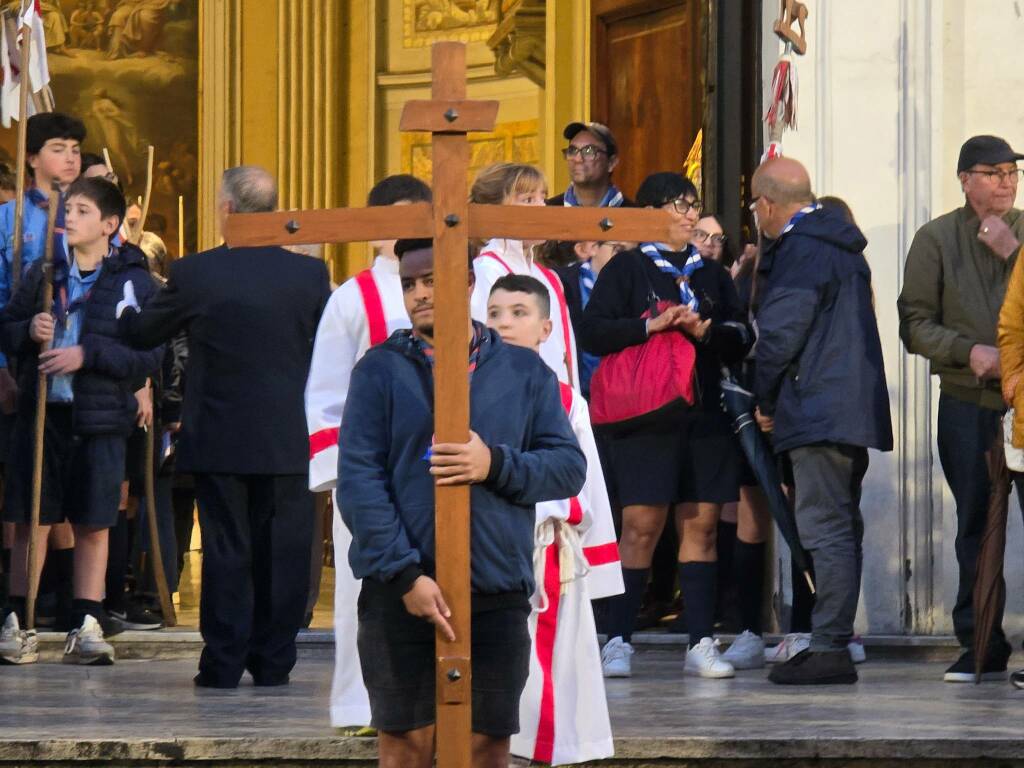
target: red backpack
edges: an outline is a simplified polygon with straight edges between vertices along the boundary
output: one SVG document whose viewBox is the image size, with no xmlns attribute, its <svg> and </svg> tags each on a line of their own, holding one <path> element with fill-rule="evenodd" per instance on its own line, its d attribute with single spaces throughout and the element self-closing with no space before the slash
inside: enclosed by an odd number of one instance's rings
<svg viewBox="0 0 1024 768">
<path fill-rule="evenodd" d="M 620 433 L 664 425 L 671 416 L 687 411 L 695 402 L 694 383 L 696 349 L 682 332 L 669 331 L 652 334 L 647 341 L 603 357 L 591 380 L 590 416 L 594 426 L 604 432 Z M 672 302 L 658 301 L 657 308 L 659 313 L 672 306 Z M 648 311 L 641 317 L 646 318 L 652 314 Z"/>
</svg>

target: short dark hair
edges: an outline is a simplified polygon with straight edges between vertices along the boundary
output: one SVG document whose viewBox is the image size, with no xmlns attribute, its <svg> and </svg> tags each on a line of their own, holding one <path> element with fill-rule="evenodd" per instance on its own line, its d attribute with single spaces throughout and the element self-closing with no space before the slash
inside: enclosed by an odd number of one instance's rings
<svg viewBox="0 0 1024 768">
<path fill-rule="evenodd" d="M 637 204 L 642 207 L 646 206 L 659 207 L 675 199 L 689 195 L 694 197 L 698 197 L 698 192 L 692 181 L 683 174 L 675 172 L 658 172 L 648 175 L 640 185 L 635 199 Z"/>
<path fill-rule="evenodd" d="M 0 189 L 4 190 L 15 191 L 16 189 L 17 181 L 14 173 L 10 166 L 6 163 L 0 163 Z"/>
<path fill-rule="evenodd" d="M 536 278 L 529 275 L 513 274 L 508 274 L 497 278 L 490 291 L 490 296 L 500 290 L 513 293 L 525 293 L 535 296 L 541 316 L 546 319 L 550 317 L 550 295 L 547 288 Z"/>
<path fill-rule="evenodd" d="M 394 250 L 397 258 L 400 262 L 404 255 L 409 252 L 428 249 L 432 251 L 434 241 L 430 238 L 409 238 L 396 240 Z M 472 271 L 472 266 L 475 255 L 472 245 L 469 246 L 467 254 L 471 273 Z"/>
<path fill-rule="evenodd" d="M 84 124 L 77 118 L 63 113 L 53 112 L 35 114 L 28 118 L 26 129 L 26 152 L 31 155 L 39 153 L 48 140 L 55 139 L 73 139 L 80 143 L 85 140 L 86 132 Z"/>
<path fill-rule="evenodd" d="M 81 163 L 80 171 L 83 175 L 90 167 L 99 166 L 107 167 L 105 159 L 100 154 L 89 152 L 83 152 L 80 157 Z"/>
<path fill-rule="evenodd" d="M 68 189 L 64 199 L 69 200 L 73 197 L 80 196 L 89 200 L 95 204 L 99 210 L 102 218 L 117 216 L 119 228 L 124 219 L 126 210 L 125 199 L 116 185 L 102 177 L 79 177 Z"/>
<path fill-rule="evenodd" d="M 418 202 L 432 202 L 432 193 L 430 187 L 421 180 L 409 174 L 398 174 L 384 178 L 371 189 L 367 201 L 367 206 L 384 206 L 393 205 L 401 201 Z"/>
</svg>

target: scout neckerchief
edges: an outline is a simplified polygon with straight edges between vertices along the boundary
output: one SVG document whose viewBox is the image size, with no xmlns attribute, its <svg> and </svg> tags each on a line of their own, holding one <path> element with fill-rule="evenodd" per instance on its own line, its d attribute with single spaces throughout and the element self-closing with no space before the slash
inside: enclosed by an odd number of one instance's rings
<svg viewBox="0 0 1024 768">
<path fill-rule="evenodd" d="M 474 321 L 473 326 L 473 336 L 470 342 L 468 368 L 471 379 L 476 369 L 482 344 L 484 326 Z M 413 329 L 412 338 L 417 348 L 426 359 L 433 375 L 434 363 L 434 347 Z"/>
<path fill-rule="evenodd" d="M 620 190 L 614 185 L 610 185 L 608 189 L 599 203 L 597 207 L 618 207 L 623 204 L 624 198 Z M 566 207 L 577 207 L 581 205 L 575 194 L 574 187 L 571 183 L 564 194 L 563 205 Z"/>
<path fill-rule="evenodd" d="M 587 305 L 596 282 L 596 276 L 592 264 L 588 261 L 584 261 L 580 263 L 580 273 L 579 277 L 581 293 L 581 304 L 584 309 Z"/>
<path fill-rule="evenodd" d="M 54 312 L 57 322 L 66 329 L 70 316 L 84 306 L 88 301 L 95 286 L 96 274 L 103 266 L 103 261 L 113 255 L 114 250 L 112 246 L 108 251 L 108 255 L 96 267 L 88 276 L 80 275 L 80 281 L 89 287 L 79 297 L 69 302 L 68 297 L 68 277 L 72 269 L 68 267 L 63 284 L 58 288 L 55 282 L 54 299 Z"/>
<path fill-rule="evenodd" d="M 688 254 L 684 265 L 681 270 L 663 256 L 663 252 L 672 252 L 671 246 L 661 243 L 648 243 L 640 244 L 640 250 L 663 272 L 669 275 L 675 280 L 679 287 L 681 303 L 694 311 L 698 309 L 699 303 L 688 282 L 691 275 L 703 266 L 703 262 L 697 250 L 691 244 L 684 253 Z"/>
<path fill-rule="evenodd" d="M 781 236 L 791 231 L 799 220 L 811 213 L 821 210 L 823 206 L 820 203 L 816 202 L 802 208 L 793 215 L 787 224 L 782 230 L 779 236 Z"/>
</svg>

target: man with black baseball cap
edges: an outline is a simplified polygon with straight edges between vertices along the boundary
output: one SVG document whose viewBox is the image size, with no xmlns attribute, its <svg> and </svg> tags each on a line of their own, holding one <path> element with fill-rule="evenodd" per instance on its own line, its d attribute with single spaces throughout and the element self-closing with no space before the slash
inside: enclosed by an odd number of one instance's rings
<svg viewBox="0 0 1024 768">
<path fill-rule="evenodd" d="M 974 632 L 973 583 L 990 492 L 986 455 L 1001 429 L 1001 417 L 1005 409 L 1001 391 L 999 353 L 995 345 L 999 311 L 1024 233 L 1024 214 L 1014 206 L 1021 174 L 1016 162 L 1024 158 L 999 136 L 981 135 L 967 139 L 960 151 L 957 170 L 966 205 L 926 223 L 916 234 L 906 260 L 904 286 L 899 297 L 900 335 L 908 351 L 929 358 L 932 373 L 939 375 L 938 442 L 940 462 L 956 503 L 957 531 L 955 546 L 959 567 L 959 589 L 952 616 L 955 631 L 964 653 L 945 673 L 946 682 L 970 682 L 974 680 L 974 656 L 971 650 Z M 1010 649 L 998 616 L 982 678 L 1005 678 Z M 1018 495 L 1024 499 L 1024 484 L 1017 480 Z"/>
<path fill-rule="evenodd" d="M 613 134 L 607 126 L 596 122 L 573 122 L 566 126 L 562 135 L 570 142 L 562 151 L 567 163 L 571 183 L 565 193 L 548 200 L 548 205 L 607 207 L 632 206 L 632 204 L 611 181 L 611 175 L 619 161 L 618 150 Z"/>
</svg>

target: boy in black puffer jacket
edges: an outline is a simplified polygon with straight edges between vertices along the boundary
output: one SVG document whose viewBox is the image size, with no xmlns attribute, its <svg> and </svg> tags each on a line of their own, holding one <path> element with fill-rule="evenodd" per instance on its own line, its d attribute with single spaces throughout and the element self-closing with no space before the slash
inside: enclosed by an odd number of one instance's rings
<svg viewBox="0 0 1024 768">
<path fill-rule="evenodd" d="M 136 352 L 119 338 L 117 319 L 125 306 L 144 304 L 156 290 L 143 253 L 133 245 L 114 246 L 111 242 L 123 219 L 126 205 L 116 186 L 102 178 L 82 178 L 69 187 L 66 197 L 66 236 L 72 263 L 55 262 L 53 307 L 39 311 L 43 289 L 41 262 L 30 266 L 17 292 L 0 316 L 0 346 L 7 355 L 18 357 L 20 399 L 13 439 L 3 519 L 16 523 L 10 604 L 0 635 L 0 660 L 7 663 L 28 663 L 38 660 L 35 632 L 21 629 L 24 619 L 37 379 L 38 372 L 48 374 L 40 528 L 40 567 L 45 554 L 48 526 L 66 519 L 72 523 L 76 540 L 72 624 L 63 660 L 68 663 L 111 664 L 115 655 L 99 625 L 107 552 L 108 530 L 117 520 L 121 481 L 124 477 L 126 438 L 135 425 L 137 405 L 134 393 L 160 366 L 163 348 Z M 52 342 L 50 351 L 38 352 L 44 342 Z"/>
</svg>

